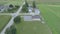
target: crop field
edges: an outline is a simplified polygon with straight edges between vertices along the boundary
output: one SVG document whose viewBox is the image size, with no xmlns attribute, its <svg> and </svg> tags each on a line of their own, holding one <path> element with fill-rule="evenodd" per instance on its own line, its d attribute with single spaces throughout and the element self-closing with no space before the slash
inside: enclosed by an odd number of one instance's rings
<svg viewBox="0 0 60 34">
<path fill-rule="evenodd" d="M 4 15 L 0 15 L 0 32 L 9 21 L 11 17 L 9 16 Z"/>
<path fill-rule="evenodd" d="M 58 5 L 41 5 L 39 4 L 38 6 L 41 12 L 43 17 L 44 17 L 46 23 L 50 28 L 52 32 L 52 34 L 60 34 L 60 6 Z"/>
</svg>

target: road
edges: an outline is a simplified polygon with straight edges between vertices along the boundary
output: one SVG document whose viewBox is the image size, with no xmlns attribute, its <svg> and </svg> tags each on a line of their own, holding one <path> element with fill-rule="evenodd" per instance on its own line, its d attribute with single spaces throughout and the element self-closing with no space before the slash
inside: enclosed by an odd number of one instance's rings
<svg viewBox="0 0 60 34">
<path fill-rule="evenodd" d="M 10 27 L 12 24 L 13 26 L 14 21 L 13 21 L 15 17 L 17 17 L 19 13 L 20 13 L 22 8 L 25 3 L 25 1 L 20 7 L 16 13 L 12 14 L 12 18 L 11 19 L 5 27 L 1 32 L 1 34 L 5 34 L 6 29 Z"/>
</svg>

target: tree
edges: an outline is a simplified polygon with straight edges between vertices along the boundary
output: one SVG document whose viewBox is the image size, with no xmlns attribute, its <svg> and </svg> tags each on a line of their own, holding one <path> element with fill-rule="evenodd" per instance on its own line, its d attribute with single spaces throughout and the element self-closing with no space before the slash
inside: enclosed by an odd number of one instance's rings
<svg viewBox="0 0 60 34">
<path fill-rule="evenodd" d="M 11 4 L 8 6 L 11 8 L 13 8 L 13 5 Z"/>
<path fill-rule="evenodd" d="M 22 12 L 24 13 L 28 13 L 28 7 L 25 5 L 23 5 Z"/>
<path fill-rule="evenodd" d="M 5 34 L 12 34 L 9 32 L 11 32 L 9 28 L 7 28 Z"/>
<path fill-rule="evenodd" d="M 36 5 L 34 0 L 33 3 L 33 8 L 36 8 Z"/>
<path fill-rule="evenodd" d="M 25 4 L 28 8 L 29 7 L 27 1 L 25 0 Z"/>
<path fill-rule="evenodd" d="M 27 1 L 25 0 L 25 3 L 22 8 L 22 12 L 24 13 L 28 13 L 28 6 L 29 8 Z"/>
<path fill-rule="evenodd" d="M 18 17 L 15 17 L 14 22 L 16 23 L 20 23 L 21 21 L 21 20 L 20 16 L 16 16 Z"/>
<path fill-rule="evenodd" d="M 16 34 L 16 28 L 13 24 L 10 28 L 7 28 L 5 34 Z"/>
<path fill-rule="evenodd" d="M 13 27 L 12 25 L 10 29 L 12 34 L 16 34 L 16 28 L 13 24 Z"/>
<path fill-rule="evenodd" d="M 16 8 L 19 8 L 21 6 L 15 5 Z"/>
</svg>

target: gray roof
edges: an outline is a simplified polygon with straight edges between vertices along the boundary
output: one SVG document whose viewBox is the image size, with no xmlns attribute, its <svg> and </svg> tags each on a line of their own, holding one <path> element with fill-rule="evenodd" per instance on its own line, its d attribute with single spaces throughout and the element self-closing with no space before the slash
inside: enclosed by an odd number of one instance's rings
<svg viewBox="0 0 60 34">
<path fill-rule="evenodd" d="M 38 15 L 34 16 L 31 17 L 34 19 L 40 19 L 40 16 Z"/>
<path fill-rule="evenodd" d="M 40 13 L 39 9 L 35 8 L 34 9 L 34 13 L 36 14 L 40 14 Z M 29 13 L 32 13 L 33 8 L 32 7 L 28 7 Z"/>
<path fill-rule="evenodd" d="M 0 4 L 0 9 L 3 9 L 5 7 L 1 5 Z"/>
</svg>

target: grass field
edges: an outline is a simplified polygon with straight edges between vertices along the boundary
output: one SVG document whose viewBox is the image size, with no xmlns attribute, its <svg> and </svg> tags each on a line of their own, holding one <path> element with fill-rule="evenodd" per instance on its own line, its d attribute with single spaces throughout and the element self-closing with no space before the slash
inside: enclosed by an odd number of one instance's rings
<svg viewBox="0 0 60 34">
<path fill-rule="evenodd" d="M 51 5 L 49 4 L 56 5 L 60 5 L 60 0 L 35 0 L 37 4 L 46 4 Z M 32 3 L 32 0 L 26 0 L 29 2 L 27 3 Z"/>
<path fill-rule="evenodd" d="M 31 22 L 27 21 L 27 22 L 22 19 L 21 22 L 22 23 L 16 24 L 15 25 L 17 29 L 17 34 L 51 34 L 49 27 L 45 24 L 43 24 L 39 21 L 29 21 Z"/>
<path fill-rule="evenodd" d="M 6 5 L 13 4 L 14 5 L 18 5 L 22 4 L 23 1 L 21 0 L 0 0 L 0 6 L 1 4 L 4 5 L 2 4 Z"/>
<path fill-rule="evenodd" d="M 0 32 L 8 22 L 9 21 L 11 17 L 9 16 L 4 15 L 0 15 Z"/>
<path fill-rule="evenodd" d="M 18 5 L 22 4 L 24 0 L 0 0 L 0 4 L 1 4 L 10 5 L 8 4 Z M 60 0 L 35 0 L 37 4 L 60 4 Z M 32 3 L 32 0 L 26 0 L 29 2 L 27 3 Z"/>
<path fill-rule="evenodd" d="M 50 28 L 53 34 L 60 34 L 60 7 L 58 5 L 54 6 L 42 5 L 38 5 L 43 17 L 44 17 L 46 23 Z"/>
</svg>

